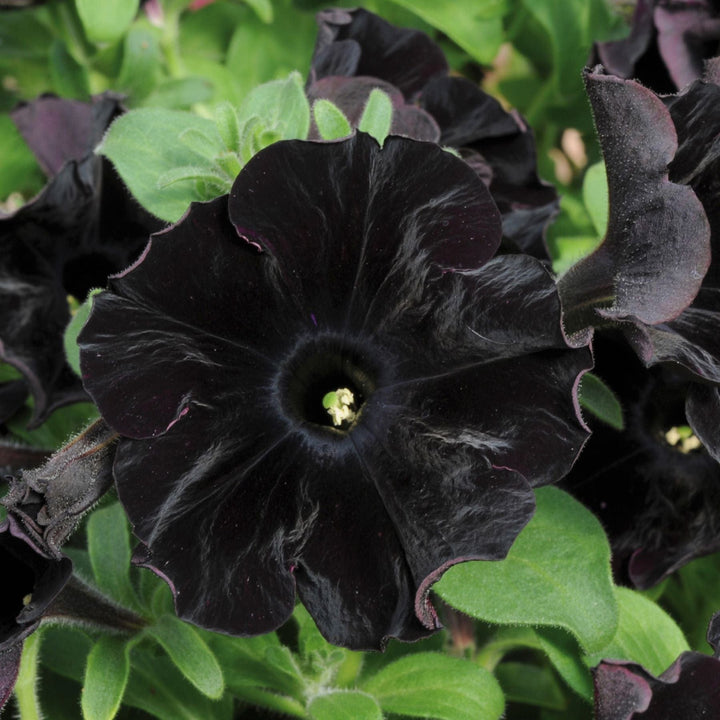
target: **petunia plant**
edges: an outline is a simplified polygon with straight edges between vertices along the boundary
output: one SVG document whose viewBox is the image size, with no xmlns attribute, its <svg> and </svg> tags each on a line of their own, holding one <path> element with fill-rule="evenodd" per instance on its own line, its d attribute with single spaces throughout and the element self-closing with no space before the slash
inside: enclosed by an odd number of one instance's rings
<svg viewBox="0 0 720 720">
<path fill-rule="evenodd" d="M 720 9 L 713 1 L 536 0 L 372 1 L 332 8 L 314 0 L 0 0 L 0 557 L 5 579 L 0 620 L 0 714 L 27 720 L 255 719 L 628 720 L 720 716 L 720 464 L 720 316 L 718 312 Z"/>
</svg>

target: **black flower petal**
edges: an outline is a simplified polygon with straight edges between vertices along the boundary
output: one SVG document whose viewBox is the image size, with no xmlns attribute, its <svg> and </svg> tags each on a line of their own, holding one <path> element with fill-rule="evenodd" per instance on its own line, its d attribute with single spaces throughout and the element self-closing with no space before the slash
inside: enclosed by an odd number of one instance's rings
<svg viewBox="0 0 720 720">
<path fill-rule="evenodd" d="M 593 672 L 595 691 L 595 717 L 599 720 L 668 720 L 672 718 L 712 718 L 720 716 L 720 660 L 700 653 L 687 651 L 681 654 L 675 662 L 657 678 L 638 664 L 605 659 Z"/>
<path fill-rule="evenodd" d="M 62 336 L 70 317 L 68 294 L 82 302 L 90 288 L 104 286 L 108 275 L 124 268 L 139 254 L 150 232 L 162 226 L 135 203 L 109 163 L 91 153 L 95 138 L 103 132 L 117 109 L 116 100 L 108 99 L 87 106 L 84 113 L 76 101 L 45 98 L 20 108 L 17 115 L 21 130 L 48 170 L 53 172 L 60 163 L 64 163 L 39 195 L 14 213 L 0 219 L 0 359 L 13 365 L 21 372 L 35 401 L 31 425 L 37 425 L 59 406 L 87 399 L 80 382 L 65 361 Z M 75 122 L 88 135 L 81 137 L 71 131 Z M 57 131 L 59 136 L 49 143 L 44 132 Z"/>
<path fill-rule="evenodd" d="M 547 261 L 548 255 L 543 241 L 545 228 L 558 211 L 558 199 L 554 188 L 538 178 L 533 134 L 518 114 L 506 112 L 499 103 L 468 80 L 449 76 L 447 63 L 440 48 L 425 33 L 396 27 L 363 9 L 349 10 L 334 9 L 318 13 L 319 31 L 307 87 L 310 99 L 321 97 L 336 102 L 356 127 L 371 88 L 378 87 L 392 96 L 394 109 L 392 132 L 417 139 L 433 141 L 458 148 L 474 169 L 478 168 L 503 216 L 503 233 L 514 247 Z"/>
<path fill-rule="evenodd" d="M 560 326 L 560 307 L 553 280 L 539 262 L 521 255 L 490 258 L 500 239 L 500 219 L 484 185 L 467 165 L 431 144 L 391 136 L 382 147 L 361 133 L 340 143 L 281 142 L 254 156 L 237 179 L 229 198 L 193 205 L 183 221 L 154 237 L 138 263 L 110 281 L 110 291 L 98 295 L 80 339 L 84 383 L 109 424 L 122 435 L 114 463 L 117 489 L 142 545 L 137 559 L 171 583 L 179 615 L 203 626 L 236 634 L 254 634 L 277 627 L 291 614 L 296 589 L 328 640 L 355 648 L 379 647 L 390 636 L 413 640 L 438 627 L 428 588 L 448 566 L 465 559 L 502 558 L 534 510 L 532 485 L 554 481 L 569 469 L 586 437 L 573 397 L 578 378 L 591 364 L 588 350 L 569 350 Z M 334 424 L 322 406 L 325 394 L 342 388 L 352 393 L 348 420 Z"/>
<path fill-rule="evenodd" d="M 638 79 L 643 85 L 661 93 L 671 93 L 683 88 L 701 76 L 704 60 L 716 56 L 720 50 L 720 4 L 715 0 L 694 0 L 690 2 L 678 2 L 671 0 L 638 0 L 635 7 L 630 35 L 627 39 L 598 43 L 595 47 L 595 62 L 601 62 L 609 72 L 620 77 Z"/>
</svg>

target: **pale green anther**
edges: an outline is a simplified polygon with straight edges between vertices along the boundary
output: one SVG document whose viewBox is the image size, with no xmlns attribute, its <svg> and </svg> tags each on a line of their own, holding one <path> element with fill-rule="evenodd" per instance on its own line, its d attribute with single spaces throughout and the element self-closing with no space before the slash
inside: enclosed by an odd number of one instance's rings
<svg viewBox="0 0 720 720">
<path fill-rule="evenodd" d="M 338 427 L 344 424 L 350 424 L 355 420 L 357 413 L 355 407 L 355 401 L 353 393 L 348 388 L 341 388 L 337 390 L 329 392 L 324 396 L 322 402 L 323 406 L 331 417 L 334 426 Z"/>
</svg>

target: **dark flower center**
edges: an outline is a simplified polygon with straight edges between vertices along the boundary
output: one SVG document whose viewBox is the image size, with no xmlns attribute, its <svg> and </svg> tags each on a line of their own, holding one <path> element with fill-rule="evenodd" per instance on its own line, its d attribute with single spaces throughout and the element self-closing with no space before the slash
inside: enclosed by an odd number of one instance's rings
<svg viewBox="0 0 720 720">
<path fill-rule="evenodd" d="M 377 386 L 378 368 L 359 347 L 354 347 L 337 338 L 324 338 L 298 346 L 282 367 L 276 389 L 281 407 L 292 421 L 299 422 L 309 429 L 332 433 L 347 434 L 360 419 L 364 405 Z"/>
<path fill-rule="evenodd" d="M 94 288 L 105 288 L 108 276 L 117 272 L 120 268 L 108 257 L 100 253 L 86 253 L 69 259 L 64 265 L 62 282 L 66 292 L 80 302 L 84 302 L 90 290 Z"/>
</svg>

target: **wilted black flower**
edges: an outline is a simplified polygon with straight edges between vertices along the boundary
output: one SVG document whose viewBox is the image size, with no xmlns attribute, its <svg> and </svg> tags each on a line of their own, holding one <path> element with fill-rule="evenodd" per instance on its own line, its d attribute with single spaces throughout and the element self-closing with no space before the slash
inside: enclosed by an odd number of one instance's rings
<svg viewBox="0 0 720 720">
<path fill-rule="evenodd" d="M 577 413 L 572 391 L 590 362 L 588 350 L 569 350 L 560 327 L 559 303 L 553 280 L 539 262 L 523 255 L 492 257 L 501 237 L 500 217 L 484 185 L 466 164 L 432 144 L 391 136 L 382 148 L 362 133 L 340 143 L 280 142 L 257 154 L 239 175 L 229 196 L 193 206 L 181 222 L 153 238 L 142 258 L 95 297 L 93 311 L 79 338 L 84 383 L 109 425 L 121 434 L 114 469 L 119 496 L 141 541 L 139 560 L 170 582 L 180 616 L 205 627 L 235 634 L 257 634 L 277 627 L 291 615 L 296 590 L 329 641 L 357 648 L 378 647 L 389 636 L 413 640 L 438 626 L 428 589 L 447 567 L 462 560 L 502 558 L 534 510 L 533 486 L 558 480 L 572 464 L 586 437 Z"/>
<path fill-rule="evenodd" d="M 37 629 L 44 614 L 52 602 L 68 582 L 72 572 L 72 563 L 66 556 L 58 560 L 45 557 L 24 534 L 22 530 L 11 517 L 0 525 L 0 562 L 5 578 L 3 589 L 0 597 L 0 710 L 6 703 L 13 689 L 18 672 L 23 642 L 26 637 Z"/>
<path fill-rule="evenodd" d="M 718 657 L 717 629 L 718 617 L 718 613 L 712 619 L 708 633 L 708 641 L 714 648 L 714 657 L 698 652 L 687 651 L 682 653 L 674 663 L 657 678 L 637 663 L 605 660 L 593 670 L 595 691 L 595 717 L 599 720 L 668 720 L 676 718 L 698 719 L 720 717 L 720 661 Z"/>
<path fill-rule="evenodd" d="M 33 425 L 41 422 L 56 407 L 87 398 L 78 379 L 64 359 L 63 333 L 70 319 L 68 295 L 82 303 L 91 287 L 104 287 L 107 276 L 128 266 L 140 253 L 149 233 L 160 228 L 162 224 L 140 208 L 130 195 L 108 161 L 91 152 L 112 119 L 121 111 L 117 99 L 107 96 L 88 104 L 46 96 L 17 109 L 12 117 L 51 179 L 41 194 L 9 216 L 0 217 L 0 359 L 16 367 L 23 375 L 25 389 L 15 383 L 0 387 L 0 420 L 10 416 L 29 389 L 34 399 Z"/>
<path fill-rule="evenodd" d="M 378 87 L 390 95 L 394 108 L 392 132 L 457 148 L 488 186 L 502 215 L 504 236 L 513 247 L 543 259 L 548 257 L 543 241 L 545 228 L 558 210 L 558 199 L 554 188 L 538 178 L 533 133 L 517 112 L 505 112 L 500 103 L 467 79 L 449 75 L 447 62 L 441 49 L 423 32 L 397 27 L 363 9 L 332 9 L 318 13 L 319 31 L 306 91 L 311 99 L 326 98 L 336 103 L 356 127 L 371 89 Z"/>
<path fill-rule="evenodd" d="M 630 35 L 626 39 L 599 43 L 595 45 L 593 62 L 600 62 L 611 74 L 628 79 L 637 79 L 646 86 L 660 93 L 674 93 L 702 76 L 705 60 L 720 54 L 720 3 L 716 0 L 638 0 L 635 7 Z"/>
</svg>

